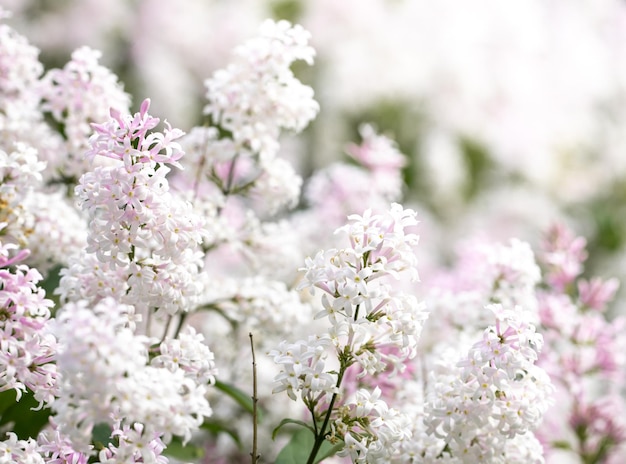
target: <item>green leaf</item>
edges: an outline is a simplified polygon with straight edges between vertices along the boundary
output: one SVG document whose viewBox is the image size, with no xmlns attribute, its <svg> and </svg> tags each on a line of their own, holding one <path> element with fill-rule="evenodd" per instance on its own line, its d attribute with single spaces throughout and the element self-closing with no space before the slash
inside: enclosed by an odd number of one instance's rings
<svg viewBox="0 0 626 464">
<path fill-rule="evenodd" d="M 51 414 L 50 409 L 33 410 L 39 407 L 38 401 L 36 401 L 32 392 L 27 390 L 23 395 L 20 401 L 9 404 L 5 403 L 10 400 L 11 396 L 3 397 L 0 403 L 0 408 L 3 408 L 0 419 L 0 427 L 11 423 L 11 429 L 20 439 L 35 438 L 44 426 L 48 423 L 48 419 Z M 10 392 L 15 400 L 15 391 Z"/>
<path fill-rule="evenodd" d="M 289 442 L 281 451 L 277 457 L 275 464 L 299 464 L 306 463 L 314 445 L 315 437 L 313 433 L 306 429 L 302 429 L 294 434 Z M 343 443 L 332 445 L 329 441 L 324 441 L 314 460 L 315 464 L 319 463 L 323 460 L 335 454 L 343 448 Z"/>
<path fill-rule="evenodd" d="M 206 421 L 202 424 L 201 428 L 215 434 L 225 433 L 231 437 L 236 443 L 241 450 L 242 444 L 238 435 L 236 431 L 225 426 L 221 423 L 217 421 Z"/>
<path fill-rule="evenodd" d="M 253 413 L 253 401 L 251 397 L 247 394 L 238 388 L 230 384 L 224 383 L 216 379 L 215 387 L 229 396 L 237 402 L 243 409 L 247 411 L 251 414 Z M 263 414 L 260 408 L 257 408 L 257 422 L 261 423 Z"/>
<path fill-rule="evenodd" d="M 570 443 L 564 440 L 559 440 L 552 442 L 551 445 L 554 448 L 568 450 L 572 450 Z"/>
<path fill-rule="evenodd" d="M 60 305 L 60 299 L 59 295 L 55 295 L 54 291 L 59 285 L 61 276 L 60 271 L 64 268 L 60 265 L 56 265 L 49 270 L 46 277 L 39 283 L 39 287 L 45 290 L 46 294 L 46 297 L 54 302 L 54 306 L 52 310 L 53 317 L 57 309 Z"/>
<path fill-rule="evenodd" d="M 272 439 L 274 440 L 279 430 L 280 429 L 286 424 L 294 424 L 299 425 L 308 429 L 314 434 L 315 434 L 315 432 L 314 428 L 304 421 L 287 418 L 284 418 L 280 423 L 273 431 L 272 434 Z"/>
<path fill-rule="evenodd" d="M 105 423 L 99 423 L 94 426 L 92 432 L 92 442 L 96 450 L 100 450 L 106 447 L 111 441 L 111 436 L 112 430 L 110 425 Z"/>
<path fill-rule="evenodd" d="M 16 391 L 13 389 L 11 389 L 6 391 L 0 392 L 0 419 L 5 411 L 16 403 Z"/>
<path fill-rule="evenodd" d="M 204 449 L 195 445 L 188 444 L 184 445 L 179 437 L 174 437 L 170 443 L 167 446 L 163 453 L 164 455 L 183 461 L 195 460 L 204 457 Z"/>
<path fill-rule="evenodd" d="M 322 445 L 315 460 L 316 464 L 329 457 L 333 456 L 344 448 L 344 442 L 340 442 L 334 445 L 327 441 L 325 441 Z"/>
</svg>

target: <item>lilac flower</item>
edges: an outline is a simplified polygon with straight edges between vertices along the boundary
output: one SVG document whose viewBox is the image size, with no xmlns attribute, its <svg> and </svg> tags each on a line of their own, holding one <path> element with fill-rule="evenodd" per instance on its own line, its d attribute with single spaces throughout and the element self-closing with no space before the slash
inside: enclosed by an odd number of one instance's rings
<svg viewBox="0 0 626 464">
<path fill-rule="evenodd" d="M 367 209 L 362 216 L 350 215 L 348 224 L 336 231 L 348 235 L 350 248 L 322 250 L 313 258 L 307 258 L 303 283 L 299 288 L 308 288 L 312 294 L 321 290 L 321 309 L 315 318 L 327 318 L 329 326 L 325 333 L 292 343 L 284 341 L 269 354 L 282 369 L 275 379 L 275 392 L 286 391 L 292 400 L 301 398 L 315 421 L 324 421 L 321 430 L 316 430 L 315 444 L 311 456 L 315 455 L 326 435 L 326 427 L 330 422 L 331 432 L 329 441 L 344 441 L 343 455 L 350 455 L 354 462 L 386 462 L 409 434 L 406 430 L 407 418 L 380 400 L 380 389 L 375 388 L 373 394 L 363 389 L 356 391 L 354 400 L 342 401 L 342 381 L 351 365 L 358 364 L 358 377 L 385 372 L 390 364 L 394 371 L 403 369 L 403 362 L 415 356 L 422 325 L 427 316 L 424 306 L 413 296 L 394 290 L 392 282 L 405 275 L 417 280 L 416 261 L 413 248 L 419 238 L 408 230 L 417 223 L 414 212 L 393 203 L 385 215 L 375 215 Z M 334 357 L 340 367 L 331 370 L 328 365 Z"/>
<path fill-rule="evenodd" d="M 495 325 L 489 327 L 483 332 L 482 339 L 471 347 L 467 354 L 457 365 L 456 369 L 448 367 L 441 372 L 433 372 L 429 381 L 429 398 L 425 407 L 427 433 L 443 438 L 455 456 L 463 462 L 485 461 L 506 452 L 506 443 L 517 436 L 529 432 L 538 427 L 550 403 L 553 389 L 547 373 L 535 365 L 542 346 L 542 339 L 528 319 L 526 312 L 522 308 L 507 309 L 494 304 L 491 309 L 495 317 Z"/>
<path fill-rule="evenodd" d="M 250 147 L 254 152 L 259 152 L 262 160 L 274 157 L 278 144 L 278 136 L 281 128 L 300 131 L 315 117 L 319 109 L 318 105 L 313 99 L 313 90 L 296 79 L 290 69 L 291 64 L 297 60 L 304 60 L 311 65 L 315 51 L 308 45 L 309 35 L 301 26 L 293 26 L 285 20 L 276 22 L 269 20 L 262 25 L 259 37 L 236 49 L 236 61 L 224 70 L 219 71 L 206 81 L 208 103 L 204 110 L 205 114 L 211 115 L 214 123 L 232 133 L 233 139 L 238 145 Z"/>
<path fill-rule="evenodd" d="M 582 237 L 577 237 L 567 228 L 564 225 L 556 224 L 549 230 L 547 235 L 544 240 L 541 261 L 548 267 L 548 273 L 546 280 L 557 289 L 563 289 L 582 273 L 582 263 L 587 259 L 586 244 L 586 240 Z"/>
<path fill-rule="evenodd" d="M 34 439 L 30 438 L 26 440 L 20 440 L 15 433 L 7 432 L 8 439 L 4 441 L 0 441 L 0 462 L 10 464 L 14 463 L 27 464 L 45 464 L 46 462 L 37 449 L 37 443 Z"/>
<path fill-rule="evenodd" d="M 183 337 L 177 362 L 166 363 L 167 347 L 175 348 L 177 343 L 165 342 L 162 357 L 151 366 L 149 359 L 149 346 L 153 340 L 134 332 L 133 307 L 120 304 L 111 298 L 102 300 L 91 309 L 84 303 L 70 303 L 60 309 L 55 329 L 60 343 L 57 365 L 62 375 L 59 398 L 54 405 L 59 431 L 68 436 L 77 451 L 88 452 L 92 429 L 96 424 L 105 423 L 113 426 L 130 427 L 131 435 L 138 432 L 147 445 L 157 436 L 168 443 L 174 434 L 188 441 L 192 434 L 212 412 L 205 395 L 207 382 L 214 373 L 210 352 L 197 346 L 193 339 Z M 199 349 L 207 359 L 197 359 Z"/>
<path fill-rule="evenodd" d="M 115 75 L 106 68 L 98 63 L 101 53 L 88 47 L 81 47 L 74 51 L 70 61 L 61 69 L 53 69 L 47 72 L 40 85 L 42 100 L 41 110 L 50 113 L 54 120 L 62 124 L 63 134 L 66 139 L 67 157 L 56 157 L 54 167 L 67 177 L 71 176 L 80 177 L 89 167 L 82 154 L 89 148 L 88 140 L 93 131 L 90 123 L 98 123 L 108 119 L 110 108 L 123 112 L 128 112 L 130 97 L 123 90 Z"/>
<path fill-rule="evenodd" d="M 15 263 L 27 256 L 28 251 L 24 250 L 10 258 L 10 250 L 17 247 L 8 244 L 4 244 L 0 240 L 0 335 L 2 339 L 0 346 L 0 391 L 15 389 L 18 402 L 27 388 L 33 392 L 40 408 L 45 404 L 50 405 L 58 394 L 57 369 L 54 363 L 56 357 L 57 341 L 49 330 L 50 309 L 53 305 L 52 301 L 44 297 L 46 292 L 37 285 L 43 277 L 39 272 L 24 265 Z M 10 269 L 10 265 L 15 265 L 14 270 Z"/>
<path fill-rule="evenodd" d="M 147 309 L 158 309 L 160 313 L 172 315 L 179 311 L 189 311 L 197 298 L 199 291 L 196 277 L 201 263 L 198 245 L 202 240 L 202 219 L 192 211 L 191 205 L 171 192 L 166 175 L 169 171 L 168 164 L 179 166 L 178 160 L 184 155 L 182 149 L 174 140 L 182 136 L 182 131 L 167 127 L 164 133 L 150 132 L 159 122 L 147 113 L 150 101 L 145 100 L 138 114 L 123 116 L 115 110 L 111 110 L 111 118 L 107 123 L 94 125 L 95 133 L 91 138 L 91 148 L 87 156 L 104 156 L 118 161 L 110 166 L 100 166 L 82 176 L 75 191 L 79 204 L 90 216 L 87 253 L 94 253 L 102 265 L 101 270 L 114 272 L 113 281 L 118 281 L 116 268 L 123 267 L 125 276 L 117 290 L 128 289 L 122 301 Z"/>
<path fill-rule="evenodd" d="M 39 447 L 39 451 L 45 459 L 46 464 L 88 464 L 89 454 L 76 451 L 73 447 L 71 441 L 60 433 L 58 429 L 46 429 L 38 435 L 37 440 Z"/>
</svg>

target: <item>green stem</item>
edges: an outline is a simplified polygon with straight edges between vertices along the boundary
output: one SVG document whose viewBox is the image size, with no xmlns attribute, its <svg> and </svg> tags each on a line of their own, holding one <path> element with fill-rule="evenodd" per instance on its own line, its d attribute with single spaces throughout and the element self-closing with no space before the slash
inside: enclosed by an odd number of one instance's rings
<svg viewBox="0 0 626 464">
<path fill-rule="evenodd" d="M 177 338 L 180 332 L 189 313 L 186 312 L 181 314 L 179 319 L 178 324 L 174 333 L 173 338 Z"/>
<path fill-rule="evenodd" d="M 225 187 L 225 191 L 223 192 L 225 195 L 229 195 L 231 193 L 233 185 L 235 169 L 235 167 L 239 157 L 239 153 L 236 153 L 230 165 L 227 179 L 227 183 Z"/>
<path fill-rule="evenodd" d="M 318 434 L 316 435 L 315 442 L 307 461 L 307 464 L 315 464 L 315 458 L 325 439 L 325 432 L 329 422 L 338 394 L 334 393 L 331 399 L 324 421 Z M 337 388 L 339 388 L 341 384 L 344 373 L 348 366 L 343 366 L 340 370 L 336 385 Z"/>
<path fill-rule="evenodd" d="M 164 342 L 166 338 L 173 319 L 173 316 L 170 315 L 168 318 L 163 334 L 161 338 L 160 343 L 162 343 Z"/>
</svg>

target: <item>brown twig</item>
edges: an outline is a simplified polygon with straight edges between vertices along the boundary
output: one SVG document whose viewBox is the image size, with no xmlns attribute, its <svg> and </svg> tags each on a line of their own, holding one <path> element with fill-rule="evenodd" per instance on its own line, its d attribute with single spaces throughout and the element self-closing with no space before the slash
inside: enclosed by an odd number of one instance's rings
<svg viewBox="0 0 626 464">
<path fill-rule="evenodd" d="M 253 405 L 253 443 L 251 455 L 251 464 L 257 464 L 259 461 L 260 455 L 257 454 L 257 423 L 258 419 L 257 414 L 257 404 L 258 400 L 257 395 L 257 385 L 256 362 L 253 341 L 253 336 L 251 332 L 249 333 L 252 356 L 253 376 L 253 393 L 252 397 Z"/>
</svg>

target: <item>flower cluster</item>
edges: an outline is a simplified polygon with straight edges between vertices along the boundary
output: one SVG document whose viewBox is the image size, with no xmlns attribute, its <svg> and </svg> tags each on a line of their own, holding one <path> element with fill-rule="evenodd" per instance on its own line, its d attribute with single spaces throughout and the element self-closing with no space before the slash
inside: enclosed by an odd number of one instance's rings
<svg viewBox="0 0 626 464">
<path fill-rule="evenodd" d="M 321 308 L 315 319 L 326 318 L 330 325 L 325 333 L 293 343 L 282 342 L 278 349 L 269 353 L 281 367 L 281 372 L 275 379 L 277 385 L 274 392 L 286 391 L 294 401 L 299 394 L 314 420 L 324 420 L 321 430 L 316 430 L 316 447 L 320 446 L 326 435 L 325 427 L 333 417 L 331 440 L 343 440 L 345 452 L 360 462 L 393 453 L 393 449 L 383 444 L 393 442 L 403 434 L 401 426 L 382 425 L 385 419 L 397 416 L 378 397 L 381 391 L 375 392 L 376 408 L 373 403 L 366 411 L 357 404 L 370 393 L 363 390 L 356 391 L 354 408 L 342 400 L 341 383 L 346 372 L 353 364 L 358 366 L 359 376 L 372 375 L 385 371 L 389 366 L 401 371 L 406 360 L 414 357 L 422 325 L 427 316 L 424 305 L 413 296 L 394 290 L 389 278 L 399 279 L 405 274 L 417 279 L 416 259 L 413 249 L 419 237 L 407 230 L 416 224 L 415 213 L 394 203 L 385 215 L 374 215 L 369 209 L 362 216 L 354 215 L 349 217 L 349 223 L 336 231 L 348 235 L 350 248 L 321 251 L 313 258 L 307 258 L 302 288 L 309 288 L 313 294 L 317 288 L 322 291 Z M 338 369 L 331 368 L 329 355 L 334 350 Z M 336 401 L 344 406 L 334 410 Z M 371 450 L 373 458 L 366 458 Z"/>
<path fill-rule="evenodd" d="M 351 244 L 350 248 L 321 251 L 313 258 L 307 258 L 302 288 L 321 289 L 323 293 L 321 298 L 322 308 L 315 317 L 327 317 L 331 325 L 330 334 L 337 349 L 341 352 L 347 347 L 364 370 L 373 373 L 384 369 L 386 364 L 383 358 L 399 366 L 403 360 L 414 356 L 422 325 L 427 315 L 423 303 L 419 303 L 415 297 L 401 292 L 394 292 L 386 277 L 400 278 L 401 274 L 408 273 L 413 279 L 417 278 L 416 259 L 413 249 L 418 239 L 417 235 L 404 231 L 417 223 L 414 211 L 405 209 L 394 203 L 386 215 L 375 215 L 368 209 L 363 216 L 353 215 L 349 217 L 349 224 L 337 230 L 347 234 Z M 380 349 L 384 347 L 396 347 L 402 355 L 386 357 Z"/>
<path fill-rule="evenodd" d="M 539 294 L 539 313 L 548 349 L 540 359 L 541 364 L 555 381 L 560 400 L 540 431 L 549 456 L 559 450 L 577 453 L 588 462 L 601 462 L 621 459 L 620 449 L 626 441 L 626 425 L 618 412 L 626 409 L 626 402 L 623 396 L 626 367 L 624 329 L 626 322 L 623 316 L 612 318 L 608 315 L 608 304 L 612 301 L 619 285 L 616 279 L 603 279 L 596 277 L 589 280 L 581 277 L 587 255 L 586 241 L 560 223 L 548 229 L 543 241 L 540 260 L 546 271 L 546 286 Z"/>
<path fill-rule="evenodd" d="M 29 389 L 41 406 L 51 404 L 58 393 L 56 357 L 57 341 L 50 329 L 50 312 L 53 302 L 45 297 L 45 291 L 38 287 L 42 275 L 35 269 L 31 269 L 22 264 L 16 264 L 28 255 L 29 250 L 21 250 L 12 257 L 10 253 L 18 247 L 0 242 L 0 330 L 2 342 L 0 346 L 0 391 L 14 389 L 18 400 Z"/>
<path fill-rule="evenodd" d="M 227 68 L 217 71 L 205 82 L 208 102 L 204 110 L 209 117 L 209 125 L 195 128 L 181 141 L 189 155 L 185 157 L 186 174 L 179 175 L 181 184 L 193 185 L 193 203 L 198 209 L 249 208 L 261 216 L 273 216 L 283 209 L 295 207 L 299 201 L 302 179 L 288 162 L 278 156 L 280 130 L 301 131 L 315 116 L 319 108 L 313 97 L 313 90 L 299 81 L 294 75 L 290 67 L 297 60 L 304 60 L 311 65 L 315 51 L 308 45 L 309 35 L 301 26 L 292 26 L 289 22 L 268 20 L 262 26 L 258 37 L 237 48 L 232 62 Z M 231 197 L 238 197 L 242 204 L 226 204 Z"/>
<path fill-rule="evenodd" d="M 48 126 L 44 121 L 40 106 L 40 77 L 43 72 L 43 66 L 38 60 L 39 50 L 30 44 L 27 39 L 6 24 L 0 24 L 0 149 L 6 152 L 12 151 L 19 144 L 34 148 L 39 151 L 38 156 L 42 159 L 52 159 L 64 154 L 62 137 Z M 4 19 L 5 13 L 0 11 L 0 20 Z"/>
<path fill-rule="evenodd" d="M 287 21 L 276 22 L 268 20 L 262 25 L 259 36 L 235 50 L 236 61 L 223 70 L 217 72 L 205 82 L 209 102 L 204 109 L 205 114 L 211 115 L 213 122 L 231 133 L 237 147 L 245 147 L 260 154 L 261 160 L 268 160 L 274 157 L 278 146 L 277 140 L 281 128 L 301 131 L 316 115 L 319 108 L 313 97 L 313 90 L 296 79 L 290 67 L 295 60 L 303 60 L 311 65 L 315 52 L 308 44 L 310 34 L 300 26 L 293 26 Z"/>
<path fill-rule="evenodd" d="M 49 112 L 54 120 L 61 125 L 67 148 L 67 157 L 58 157 L 59 164 L 54 167 L 65 177 L 80 177 L 89 167 L 83 155 L 88 148 L 87 140 L 93 131 L 90 123 L 98 123 L 107 119 L 111 107 L 120 112 L 128 112 L 130 96 L 123 91 L 116 75 L 107 68 L 98 63 L 101 53 L 88 47 L 81 47 L 73 52 L 70 60 L 63 69 L 53 69 L 47 72 L 41 81 L 42 111 Z"/>
<path fill-rule="evenodd" d="M 24 202 L 37 184 L 42 182 L 42 172 L 46 165 L 38 159 L 36 150 L 22 143 L 16 143 L 8 153 L 0 148 L 0 235 L 7 236 L 14 242 L 22 244 L 28 243 L 28 231 L 32 224 L 32 215 L 27 212 Z"/>
<path fill-rule="evenodd" d="M 54 403 L 55 420 L 61 432 L 70 438 L 74 446 L 82 452 L 89 452 L 93 427 L 98 424 L 109 424 L 113 435 L 115 429 L 129 430 L 133 438 L 119 441 L 134 444 L 135 448 L 149 447 L 152 440 L 158 437 L 168 443 L 174 434 L 189 440 L 192 432 L 211 414 L 211 409 L 205 397 L 207 384 L 214 374 L 211 354 L 205 346 L 200 347 L 201 339 L 190 332 L 183 336 L 180 342 L 164 341 L 155 357 L 150 361 L 150 338 L 135 334 L 136 315 L 133 307 L 120 304 L 111 299 L 104 299 L 90 309 L 84 302 L 67 304 L 58 313 L 55 330 L 60 343 L 57 365 L 62 375 L 59 399 Z"/>
<path fill-rule="evenodd" d="M 495 314 L 496 323 L 483 332 L 482 340 L 472 346 L 466 356 L 454 367 L 448 368 L 446 373 L 433 373 L 429 381 L 433 384 L 426 406 L 426 421 L 428 432 L 444 439 L 449 451 L 464 462 L 495 462 L 506 457 L 506 440 L 526 433 L 538 426 L 548 406 L 552 388 L 550 380 L 545 371 L 535 365 L 543 344 L 542 337 L 528 321 L 528 316 L 522 308 L 505 308 L 501 305 L 492 305 L 489 309 Z"/>
<path fill-rule="evenodd" d="M 390 462 L 401 446 L 402 442 L 411 438 L 411 434 L 409 424 L 411 419 L 397 410 L 389 407 L 385 401 L 380 398 L 382 392 L 377 386 L 372 392 L 362 389 L 356 392 L 353 399 L 343 405 L 338 411 L 338 418 L 333 422 L 329 439 L 332 443 L 338 436 L 344 441 L 345 447 L 337 454 L 341 456 L 349 456 L 353 463 L 362 464 L 380 462 Z"/>
<path fill-rule="evenodd" d="M 170 192 L 166 175 L 170 170 L 167 164 L 179 166 L 177 161 L 184 154 L 175 140 L 182 135 L 181 131 L 167 127 L 164 133 L 150 132 L 160 121 L 148 115 L 150 101 L 145 100 L 138 114 L 123 116 L 113 109 L 110 122 L 93 126 L 96 132 L 90 140 L 91 149 L 86 156 L 101 155 L 118 161 L 110 166 L 99 166 L 82 176 L 75 192 L 81 208 L 89 214 L 89 229 L 87 253 L 95 254 L 104 272 L 112 274 L 113 281 L 121 281 L 121 286 L 115 294 L 125 293 L 124 302 L 147 309 L 157 309 L 166 314 L 189 310 L 198 294 L 195 278 L 201 265 L 197 249 L 201 239 L 201 219 L 192 212 L 191 205 Z M 81 275 L 87 261 L 81 258 L 70 269 L 65 282 L 68 287 L 73 283 L 72 275 Z M 106 294 L 99 292 L 95 297 L 101 298 Z"/>
<path fill-rule="evenodd" d="M 351 144 L 346 147 L 346 153 L 359 165 L 337 162 L 315 172 L 308 181 L 304 193 L 305 198 L 315 214 L 322 214 L 333 224 L 343 224 L 345 216 L 361 209 L 361 204 L 367 204 L 374 211 L 383 211 L 390 202 L 400 200 L 403 187 L 402 169 L 408 162 L 407 158 L 401 153 L 393 140 L 386 136 L 379 134 L 372 125 L 364 124 L 359 129 L 362 141 L 359 145 Z"/>
<path fill-rule="evenodd" d="M 541 464 L 567 456 L 590 464 L 621 462 L 626 443 L 625 358 L 624 318 L 614 317 L 609 306 L 619 287 L 616 279 L 582 277 L 586 241 L 560 226 L 550 229 L 536 264 L 532 246 L 517 238 L 503 244 L 484 239 L 467 241 L 458 261 L 440 272 L 434 262 L 449 257 L 449 236 L 439 230 L 442 257 L 430 247 L 419 269 L 428 283 L 417 288 L 416 212 L 399 204 L 405 179 L 413 183 L 410 160 L 394 141 L 367 124 L 360 125 L 361 142 L 346 146 L 353 163 L 337 163 L 312 174 L 306 165 L 307 183 L 278 151 L 281 130 L 301 131 L 319 111 L 311 89 L 296 79 L 295 61 L 311 63 L 315 54 L 304 29 L 284 21 L 266 21 L 257 37 L 237 49 L 230 65 L 206 80 L 205 125 L 185 133 L 150 115 L 150 100 L 144 100 L 134 115 L 115 75 L 99 64 L 100 52 L 84 47 L 76 50 L 67 66 L 44 73 L 35 48 L 9 28 L 0 25 L 0 417 L 0 429 L 11 431 L 0 442 L 0 462 L 63 464 L 167 463 L 179 444 L 200 459 L 202 450 L 215 462 L 249 461 L 248 445 L 266 461 L 457 464 Z M 465 155 L 471 171 L 489 157 L 469 140 Z M 34 397 L 40 408 L 29 412 L 38 420 L 11 423 Z M 271 439 L 258 425 L 276 426 Z M 303 148 L 298 141 L 284 147 L 293 153 Z M 292 401 L 279 401 L 273 393 L 285 393 Z M 49 301 L 42 287 L 61 297 Z M 290 435 L 293 425 L 304 427 Z"/>
</svg>

